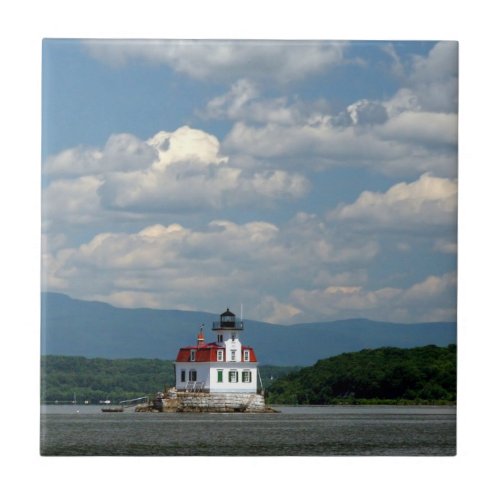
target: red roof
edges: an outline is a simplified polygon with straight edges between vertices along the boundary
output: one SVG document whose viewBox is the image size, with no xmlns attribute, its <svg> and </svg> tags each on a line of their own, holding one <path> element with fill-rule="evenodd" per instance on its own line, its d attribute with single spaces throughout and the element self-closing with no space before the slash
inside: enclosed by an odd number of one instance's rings
<svg viewBox="0 0 500 500">
<path fill-rule="evenodd" d="M 190 346 L 182 347 L 179 351 L 176 360 L 178 362 L 190 362 L 191 351 L 195 351 L 195 358 L 194 362 L 217 362 L 217 351 L 221 349 L 224 353 L 226 349 L 215 343 L 210 343 L 208 344 L 202 344 L 198 346 Z M 242 346 L 241 350 L 248 350 L 250 354 L 249 359 L 250 362 L 256 362 L 257 360 L 253 348 L 246 346 Z M 225 357 L 223 361 L 226 361 Z M 243 360 L 243 353 L 242 358 Z"/>
</svg>

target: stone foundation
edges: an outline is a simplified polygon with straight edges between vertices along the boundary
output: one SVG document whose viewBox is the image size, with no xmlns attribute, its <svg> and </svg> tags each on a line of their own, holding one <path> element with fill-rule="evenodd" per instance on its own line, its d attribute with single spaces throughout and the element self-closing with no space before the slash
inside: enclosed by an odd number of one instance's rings
<svg viewBox="0 0 500 500">
<path fill-rule="evenodd" d="M 263 396 L 258 394 L 232 393 L 183 393 L 179 392 L 176 397 L 179 402 L 178 412 L 244 412 L 253 413 L 266 411 L 265 401 Z"/>
<path fill-rule="evenodd" d="M 276 412 L 272 408 L 266 407 L 264 397 L 259 394 L 233 393 L 198 393 L 177 391 L 175 395 L 169 393 L 165 398 L 159 398 L 148 405 L 140 408 L 137 406 L 136 411 L 180 412 L 216 412 L 225 413 L 229 412 L 262 413 Z"/>
</svg>

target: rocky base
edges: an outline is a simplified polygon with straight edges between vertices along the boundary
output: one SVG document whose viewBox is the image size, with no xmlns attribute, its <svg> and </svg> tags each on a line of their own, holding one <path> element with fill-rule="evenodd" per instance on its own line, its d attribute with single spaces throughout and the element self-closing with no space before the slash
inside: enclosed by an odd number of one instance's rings
<svg viewBox="0 0 500 500">
<path fill-rule="evenodd" d="M 156 399 L 147 405 L 141 405 L 136 407 L 136 411 L 178 412 L 188 412 L 195 413 L 206 412 L 215 413 L 213 412 L 228 413 L 238 412 L 245 413 L 275 413 L 275 410 L 265 405 L 265 401 L 263 396 L 259 394 L 231 393 L 207 393 L 177 392 L 174 394 L 170 390 L 166 397 Z"/>
</svg>

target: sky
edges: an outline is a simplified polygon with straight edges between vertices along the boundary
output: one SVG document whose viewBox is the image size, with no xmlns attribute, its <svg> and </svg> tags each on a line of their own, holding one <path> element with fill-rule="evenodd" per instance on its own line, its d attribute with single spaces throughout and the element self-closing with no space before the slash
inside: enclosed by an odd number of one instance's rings
<svg viewBox="0 0 500 500">
<path fill-rule="evenodd" d="M 227 306 L 239 313 L 243 306 L 245 318 L 284 324 L 354 318 L 401 322 L 455 321 L 457 276 L 457 152 L 458 44 L 454 42 L 317 42 L 110 40 L 46 39 L 43 44 L 42 107 L 42 288 L 80 299 L 103 301 L 119 307 L 144 307 L 222 312 Z"/>
</svg>

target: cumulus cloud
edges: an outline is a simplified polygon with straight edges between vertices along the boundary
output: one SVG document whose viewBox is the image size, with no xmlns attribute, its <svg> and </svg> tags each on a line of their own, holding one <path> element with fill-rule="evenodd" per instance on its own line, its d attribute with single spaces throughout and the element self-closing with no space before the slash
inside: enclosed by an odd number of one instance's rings
<svg viewBox="0 0 500 500">
<path fill-rule="evenodd" d="M 100 206 L 100 200 L 97 192 L 103 182 L 98 176 L 83 176 L 75 179 L 59 179 L 52 182 L 44 189 L 43 196 L 43 206 L 42 206 L 45 230 L 55 221 L 77 224 L 87 224 L 93 221 L 99 216 Z"/>
<path fill-rule="evenodd" d="M 203 131 L 184 126 L 173 132 L 161 131 L 146 142 L 127 134 L 113 135 L 103 148 L 76 148 L 62 152 L 48 159 L 44 169 L 54 179 L 45 191 L 49 217 L 70 217 L 75 222 L 86 222 L 101 209 L 135 212 L 176 212 L 182 210 L 218 209 L 230 206 L 244 206 L 257 200 L 262 203 L 272 203 L 276 200 L 300 198 L 309 190 L 309 183 L 304 176 L 274 169 L 251 172 L 231 165 L 227 156 L 220 155 L 220 143 L 216 137 Z"/>
<path fill-rule="evenodd" d="M 111 171 L 137 171 L 147 167 L 157 159 L 157 150 L 149 144 L 130 134 L 123 134 L 111 135 L 103 148 L 96 148 L 80 146 L 65 150 L 58 154 L 49 157 L 44 164 L 44 173 L 50 176 L 59 177 L 63 176 L 76 177 L 94 174 L 100 174 Z"/>
<path fill-rule="evenodd" d="M 216 310 L 229 296 L 247 305 L 247 315 L 277 323 L 286 323 L 350 317 L 367 317 L 373 319 L 400 321 L 417 321 L 452 320 L 455 313 L 456 276 L 452 273 L 439 276 L 430 276 L 408 287 L 373 287 L 365 267 L 381 255 L 377 241 L 358 234 L 337 230 L 317 215 L 300 213 L 283 226 L 260 220 L 239 224 L 229 220 L 214 220 L 204 227 L 193 229 L 177 223 L 149 225 L 136 232 L 101 232 L 81 245 L 72 247 L 64 241 L 44 253 L 44 285 L 80 298 L 103 300 L 119 306 L 134 307 L 192 308 L 196 304 L 203 304 L 203 309 Z M 408 200 L 405 188 L 419 192 L 419 186 L 406 185 L 382 197 L 381 204 L 395 208 L 396 199 Z M 434 186 L 436 200 L 440 191 L 446 191 L 446 186 Z"/>
<path fill-rule="evenodd" d="M 276 324 L 288 324 L 293 322 L 302 312 L 300 309 L 291 304 L 282 302 L 270 295 L 266 295 L 262 299 L 259 305 L 255 309 L 256 315 L 264 321 Z"/>
<path fill-rule="evenodd" d="M 204 111 L 206 117 L 230 119 L 236 122 L 224 141 L 225 149 L 235 155 L 280 161 L 293 168 L 307 160 L 309 164 L 321 167 L 361 167 L 375 169 L 387 175 L 406 175 L 417 172 L 431 172 L 437 175 L 456 176 L 458 131 L 457 102 L 457 46 L 453 43 L 442 42 L 435 45 L 426 57 L 414 57 L 405 69 L 392 46 L 386 46 L 386 50 L 394 60 L 403 85 L 394 95 L 382 100 L 359 99 L 335 114 L 324 102 L 306 104 L 298 100 L 292 101 L 284 97 L 270 98 L 262 97 L 257 86 L 248 80 L 240 80 L 225 94 L 212 99 Z"/>
<path fill-rule="evenodd" d="M 276 241 L 278 230 L 276 226 L 265 222 L 256 221 L 240 225 L 221 220 L 214 221 L 201 231 L 195 231 L 178 224 L 149 226 L 135 233 L 100 233 L 87 242 L 77 247 L 60 249 L 47 256 L 45 283 L 55 289 L 64 290 L 75 296 L 85 298 L 101 298 L 117 305 L 163 307 L 180 307 L 185 304 L 205 301 L 211 305 L 211 297 L 217 296 L 212 305 L 217 308 L 216 300 L 225 302 L 228 295 L 245 286 L 245 282 L 252 282 L 252 275 L 257 276 L 254 265 L 273 260 L 272 252 L 279 252 L 279 245 Z M 151 301 L 144 303 L 150 297 Z"/>
<path fill-rule="evenodd" d="M 288 97 L 266 98 L 261 96 L 259 86 L 247 79 L 241 79 L 232 85 L 228 92 L 209 101 L 204 109 L 199 114 L 206 119 L 228 119 L 234 121 L 242 121 L 260 123 L 275 123 L 285 125 L 313 122 L 319 118 L 327 107 L 326 102 L 319 100 L 312 103 L 305 103 L 295 97 L 291 103 Z"/>
<path fill-rule="evenodd" d="M 342 62 L 344 57 L 345 42 L 277 42 L 270 43 L 258 41 L 228 41 L 223 43 L 219 41 L 117 40 L 89 40 L 83 44 L 91 56 L 108 64 L 123 65 L 132 60 L 142 60 L 150 63 L 168 65 L 176 71 L 196 79 L 209 79 L 221 81 L 235 80 L 244 76 L 262 80 L 274 80 L 285 83 L 291 80 L 300 80 L 311 74 L 317 73 Z"/>
<path fill-rule="evenodd" d="M 408 183 L 403 182 L 395 185 L 383 193 L 367 191 L 363 192 L 354 203 L 339 206 L 327 215 L 330 220 L 361 224 L 372 230 L 383 228 L 391 230 L 402 230 L 409 231 L 436 226 L 445 226 L 452 227 L 456 223 L 457 209 L 457 181 L 424 174 L 418 180 Z"/>
<path fill-rule="evenodd" d="M 458 43 L 454 42 L 438 42 L 430 51 L 426 57 L 418 56 L 413 56 L 413 61 L 412 70 L 408 79 L 408 85 L 412 88 L 424 110 L 430 110 L 440 112 L 451 112 L 456 113 L 458 104 Z"/>
<path fill-rule="evenodd" d="M 405 120 L 398 117 L 392 118 L 385 122 L 362 126 L 339 126 L 331 117 L 325 116 L 310 122 L 290 125 L 271 123 L 261 126 L 253 126 L 243 122 L 237 122 L 224 140 L 224 148 L 232 154 L 252 155 L 258 158 L 286 160 L 290 168 L 306 161 L 310 164 L 326 167 L 362 167 L 374 169 L 389 175 L 398 175 L 428 171 L 437 174 L 454 175 L 456 171 L 456 149 L 450 146 L 456 143 L 456 122 L 455 118 L 421 116 L 415 112 Z M 435 134 L 429 134 L 425 128 L 427 122 Z M 403 124 L 404 128 L 400 129 L 399 124 Z"/>
<path fill-rule="evenodd" d="M 456 147 L 458 134 L 458 116 L 455 114 L 447 113 L 404 111 L 387 122 L 378 132 L 381 139 L 385 139 L 429 146 Z"/>
<path fill-rule="evenodd" d="M 354 125 L 361 124 L 371 124 L 384 123 L 388 118 L 388 114 L 384 105 L 380 102 L 370 101 L 366 99 L 363 99 L 348 106 L 347 111 L 351 119 L 351 121 Z"/>
<path fill-rule="evenodd" d="M 441 113 L 457 113 L 458 103 L 458 42 L 441 41 L 435 44 L 427 55 L 412 55 L 409 60 L 400 57 L 392 44 L 383 45 L 382 50 L 392 58 L 392 70 L 395 76 L 401 81 L 402 87 L 390 101 L 390 106 L 397 104 L 407 110 L 416 110 Z"/>
<path fill-rule="evenodd" d="M 47 252 L 45 281 L 54 289 L 61 290 L 80 298 L 108 300 L 117 305 L 131 305 L 133 297 L 137 297 L 136 306 L 144 306 L 148 296 L 156 297 L 148 306 L 177 308 L 189 304 L 206 303 L 204 307 L 217 309 L 217 301 L 225 302 L 228 296 L 235 296 L 246 303 L 254 305 L 249 312 L 276 322 L 290 320 L 299 314 L 299 307 L 283 301 L 283 290 L 289 291 L 291 281 L 304 287 L 313 282 L 320 282 L 330 276 L 346 281 L 360 273 L 345 270 L 374 259 L 379 247 L 372 242 L 345 238 L 334 233 L 316 216 L 301 214 L 281 227 L 263 220 L 240 224 L 227 220 L 214 220 L 202 228 L 193 229 L 177 223 L 167 225 L 153 224 L 133 233 L 117 232 L 102 232 L 80 245 L 59 247 Z M 261 307 L 263 293 L 275 298 Z"/>
<path fill-rule="evenodd" d="M 241 169 L 230 167 L 216 167 L 212 165 L 176 163 L 163 171 L 152 169 L 145 172 L 114 174 L 109 175 L 99 191 L 104 206 L 111 209 L 144 212 L 172 212 L 222 209 L 226 207 L 242 207 L 254 204 L 258 199 L 261 204 L 271 204 L 277 200 L 299 198 L 309 190 L 309 182 L 301 175 L 288 173 L 279 170 L 253 173 L 246 173 Z"/>
<path fill-rule="evenodd" d="M 292 292 L 290 302 L 299 308 L 306 310 L 311 314 L 325 315 L 329 314 L 334 317 L 348 318 L 353 317 L 365 317 L 369 319 L 411 322 L 440 321 L 454 321 L 456 317 L 456 273 L 448 273 L 440 276 L 429 276 L 422 281 L 405 288 L 394 288 L 390 287 L 368 290 L 360 286 L 344 286 L 332 285 L 322 289 L 297 289 Z"/>
<path fill-rule="evenodd" d="M 163 170 L 170 165 L 178 163 L 214 164 L 216 165 L 227 163 L 228 158 L 219 155 L 220 144 L 216 137 L 201 130 L 191 128 L 187 126 L 183 126 L 172 132 L 161 131 L 146 142 L 156 151 L 158 158 L 154 165 L 155 169 Z"/>
<path fill-rule="evenodd" d="M 415 284 L 401 283 L 411 275 L 400 271 L 401 262 L 422 255 L 421 250 L 456 254 L 455 228 L 457 207 L 456 156 L 457 134 L 456 93 L 457 81 L 456 44 L 439 43 L 424 57 L 402 58 L 389 43 L 384 49 L 392 59 L 393 69 L 402 86 L 394 95 L 370 99 L 360 98 L 338 111 L 325 101 L 306 102 L 297 96 L 276 94 L 284 86 L 273 86 L 274 95 L 267 94 L 266 84 L 301 79 L 343 62 L 345 44 L 316 42 L 296 44 L 142 41 L 96 41 L 85 43 L 89 53 L 107 63 L 124 65 L 133 59 L 171 66 L 174 71 L 198 80 L 223 82 L 229 86 L 208 102 L 198 116 L 235 122 L 222 143 L 213 134 L 186 126 L 173 131 L 161 131 L 146 140 L 127 134 L 113 134 L 102 147 L 75 147 L 49 157 L 44 165 L 44 229 L 48 231 L 43 249 L 44 286 L 80 298 L 102 300 L 121 306 L 219 310 L 228 296 L 245 303 L 248 316 L 283 323 L 357 316 L 396 321 L 422 321 L 454 319 L 456 278 L 455 274 L 429 275 L 419 263 L 413 273 Z M 241 212 L 228 214 L 227 208 L 274 208 L 278 202 L 300 200 L 312 189 L 306 174 L 311 170 L 337 167 L 367 168 L 403 180 L 384 192 L 365 191 L 352 203 L 339 205 L 323 215 L 302 212 L 283 223 L 285 211 L 271 212 L 266 220 Z M 384 282 L 395 286 L 383 286 L 376 282 L 385 272 Z M 306 199 L 300 210 L 312 209 Z M 204 215 L 193 223 L 195 213 Z M 324 92 L 317 86 L 310 93 Z M 394 255 L 396 264 L 387 265 Z"/>
</svg>

